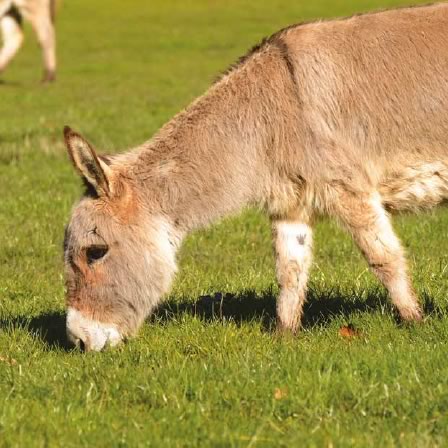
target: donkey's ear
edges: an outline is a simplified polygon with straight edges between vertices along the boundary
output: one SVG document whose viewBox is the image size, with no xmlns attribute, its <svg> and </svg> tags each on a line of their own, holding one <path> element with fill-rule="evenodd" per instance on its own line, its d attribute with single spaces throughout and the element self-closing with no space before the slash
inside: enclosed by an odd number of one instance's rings
<svg viewBox="0 0 448 448">
<path fill-rule="evenodd" d="M 111 195 L 112 171 L 106 163 L 100 160 L 92 146 L 79 134 L 75 132 L 69 127 L 65 125 L 64 130 L 65 141 L 69 155 L 76 169 L 80 174 L 95 190 L 99 196 Z"/>
</svg>

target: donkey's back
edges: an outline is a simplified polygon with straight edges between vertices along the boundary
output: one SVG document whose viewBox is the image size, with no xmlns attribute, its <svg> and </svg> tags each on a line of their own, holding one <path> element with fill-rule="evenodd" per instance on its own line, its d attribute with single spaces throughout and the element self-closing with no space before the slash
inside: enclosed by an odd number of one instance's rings
<svg viewBox="0 0 448 448">
<path fill-rule="evenodd" d="M 356 16 L 346 19 L 293 26 L 275 35 L 286 43 L 301 105 L 301 127 L 304 133 L 302 164 L 307 178 L 332 179 L 342 176 L 347 180 L 347 166 L 358 188 L 364 189 L 370 186 L 378 190 L 388 208 L 401 209 L 431 206 L 445 199 L 448 193 L 448 4 L 443 3 L 428 6 L 399 9 Z"/>
</svg>

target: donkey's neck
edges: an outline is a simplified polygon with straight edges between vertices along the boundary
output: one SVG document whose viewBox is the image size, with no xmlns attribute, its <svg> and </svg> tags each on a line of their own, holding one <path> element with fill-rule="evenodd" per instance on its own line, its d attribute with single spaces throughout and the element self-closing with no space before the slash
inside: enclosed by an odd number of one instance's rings
<svg viewBox="0 0 448 448">
<path fill-rule="evenodd" d="M 141 193 L 143 201 L 149 210 L 159 207 L 161 212 L 186 231 L 203 226 L 219 218 L 239 210 L 248 204 L 262 202 L 268 175 L 265 165 L 267 141 L 272 141 L 271 131 L 260 117 L 266 117 L 266 106 L 263 102 L 263 86 L 250 83 L 244 73 L 235 73 L 228 76 L 216 84 L 203 96 L 174 118 L 158 132 L 155 137 L 134 152 L 129 170 Z"/>
</svg>

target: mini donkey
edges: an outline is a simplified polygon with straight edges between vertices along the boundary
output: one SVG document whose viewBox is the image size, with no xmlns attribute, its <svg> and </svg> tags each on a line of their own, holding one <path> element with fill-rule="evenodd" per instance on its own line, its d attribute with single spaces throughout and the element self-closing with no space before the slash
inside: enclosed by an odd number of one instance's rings
<svg viewBox="0 0 448 448">
<path fill-rule="evenodd" d="M 28 20 L 32 25 L 36 34 L 43 53 L 44 65 L 45 68 L 43 78 L 43 82 L 50 82 L 55 80 L 56 66 L 54 18 L 55 12 L 55 0 L 0 0 L 0 26 L 3 42 L 3 46 L 0 51 L 0 73 L 5 70 L 20 48 L 23 42 L 22 17 Z"/>
<path fill-rule="evenodd" d="M 152 139 L 133 150 L 109 158 L 98 156 L 92 146 L 77 133 L 65 127 L 65 141 L 73 164 L 85 182 L 87 192 L 74 209 L 65 235 L 65 259 L 67 286 L 67 328 L 69 339 L 88 350 L 99 350 L 133 335 L 169 288 L 176 270 L 176 252 L 186 234 L 250 204 L 262 205 L 272 219 L 280 294 L 277 308 L 279 328 L 295 332 L 299 329 L 312 257 L 312 223 L 321 215 L 333 217 L 349 231 L 376 276 L 385 285 L 400 316 L 407 321 L 421 321 L 422 313 L 408 274 L 404 252 L 391 224 L 388 211 L 416 210 L 436 205 L 448 197 L 448 3 L 360 15 L 346 19 L 297 25 L 284 29 L 263 41 L 211 86 L 208 92 L 167 123 Z"/>
</svg>

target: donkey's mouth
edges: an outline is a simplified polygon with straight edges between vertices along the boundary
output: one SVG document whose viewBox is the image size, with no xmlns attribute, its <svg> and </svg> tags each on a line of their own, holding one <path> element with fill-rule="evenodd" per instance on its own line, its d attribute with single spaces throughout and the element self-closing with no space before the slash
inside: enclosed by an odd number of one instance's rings
<svg viewBox="0 0 448 448">
<path fill-rule="evenodd" d="M 68 308 L 66 324 L 67 338 L 77 347 L 86 352 L 91 351 L 100 351 L 109 346 L 115 346 L 120 343 L 123 339 L 115 325 L 102 323 L 85 317 L 77 310 L 72 307 Z"/>
</svg>

